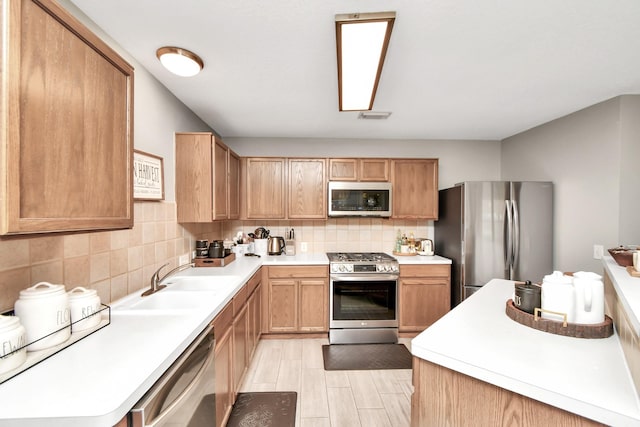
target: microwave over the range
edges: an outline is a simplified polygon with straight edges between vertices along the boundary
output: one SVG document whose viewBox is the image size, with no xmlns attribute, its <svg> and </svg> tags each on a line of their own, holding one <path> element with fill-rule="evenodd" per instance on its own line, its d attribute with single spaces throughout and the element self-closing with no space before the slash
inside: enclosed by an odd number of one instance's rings
<svg viewBox="0 0 640 427">
<path fill-rule="evenodd" d="M 392 184 L 388 182 L 344 182 L 330 181 L 328 188 L 328 216 L 333 217 L 356 216 L 381 217 L 390 217 L 392 212 Z"/>
</svg>

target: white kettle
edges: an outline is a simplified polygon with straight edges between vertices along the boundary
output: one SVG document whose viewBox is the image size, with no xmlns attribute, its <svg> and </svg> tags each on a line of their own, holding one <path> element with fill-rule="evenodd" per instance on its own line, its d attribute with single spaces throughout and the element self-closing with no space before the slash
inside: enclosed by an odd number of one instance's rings
<svg viewBox="0 0 640 427">
<path fill-rule="evenodd" d="M 604 287 L 602 277 L 596 273 L 579 271 L 573 274 L 573 283 L 575 291 L 575 323 L 584 324 L 598 324 L 604 322 Z"/>
</svg>

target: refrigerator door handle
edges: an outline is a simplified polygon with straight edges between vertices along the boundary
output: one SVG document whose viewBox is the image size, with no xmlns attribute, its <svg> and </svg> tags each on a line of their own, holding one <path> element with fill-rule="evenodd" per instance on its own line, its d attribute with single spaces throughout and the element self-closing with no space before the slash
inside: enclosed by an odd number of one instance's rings
<svg viewBox="0 0 640 427">
<path fill-rule="evenodd" d="M 513 249 L 513 255 L 512 266 L 516 266 L 518 263 L 519 254 L 520 236 L 519 211 L 517 202 L 514 200 L 512 201 L 513 215 L 513 239 L 512 243 Z"/>
<path fill-rule="evenodd" d="M 506 222 L 505 238 L 506 242 L 505 249 L 505 270 L 510 270 L 512 265 L 513 243 L 513 238 L 512 234 L 513 230 L 513 222 L 511 202 L 510 200 L 505 200 Z"/>
</svg>

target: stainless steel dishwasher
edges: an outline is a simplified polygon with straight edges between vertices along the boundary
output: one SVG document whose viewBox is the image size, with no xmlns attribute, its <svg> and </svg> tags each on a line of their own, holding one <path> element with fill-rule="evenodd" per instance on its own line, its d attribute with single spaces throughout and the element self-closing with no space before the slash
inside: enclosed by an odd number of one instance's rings
<svg viewBox="0 0 640 427">
<path fill-rule="evenodd" d="M 215 373 L 214 352 L 215 342 L 213 326 L 209 325 L 193 342 L 142 398 L 138 402 L 131 411 L 130 418 L 132 427 L 190 427 L 211 426 L 215 425 Z"/>
</svg>

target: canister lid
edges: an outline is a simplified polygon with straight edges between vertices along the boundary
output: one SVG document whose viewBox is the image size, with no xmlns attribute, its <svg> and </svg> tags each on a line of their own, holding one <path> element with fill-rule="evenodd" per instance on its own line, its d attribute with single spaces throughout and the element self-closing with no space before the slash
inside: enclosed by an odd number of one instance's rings
<svg viewBox="0 0 640 427">
<path fill-rule="evenodd" d="M 76 299 L 93 297 L 97 296 L 97 291 L 94 289 L 88 289 L 78 286 L 80 287 L 76 287 L 67 293 L 69 297 L 70 300 L 76 300 Z"/>
<path fill-rule="evenodd" d="M 21 326 L 19 318 L 16 316 L 12 316 L 0 315 L 0 334 L 13 330 Z"/>
<path fill-rule="evenodd" d="M 33 286 L 20 291 L 20 298 L 23 299 L 48 298 L 64 293 L 65 289 L 64 285 L 52 284 L 48 282 L 40 282 Z"/>
</svg>

